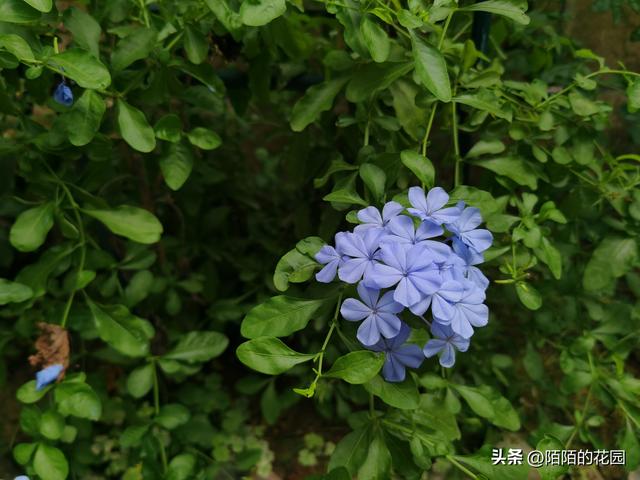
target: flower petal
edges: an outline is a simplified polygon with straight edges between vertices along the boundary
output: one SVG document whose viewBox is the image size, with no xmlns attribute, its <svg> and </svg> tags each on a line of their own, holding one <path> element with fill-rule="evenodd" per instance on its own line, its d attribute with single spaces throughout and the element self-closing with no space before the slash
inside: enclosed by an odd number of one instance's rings
<svg viewBox="0 0 640 480">
<path fill-rule="evenodd" d="M 343 318 L 350 321 L 358 321 L 362 320 L 371 314 L 371 308 L 368 307 L 360 301 L 354 298 L 347 298 L 343 303 L 340 309 L 340 312 Z"/>
<path fill-rule="evenodd" d="M 430 339 L 425 345 L 423 349 L 423 353 L 425 357 L 429 358 L 439 353 L 445 347 L 447 343 L 443 340 L 439 339 Z"/>
<path fill-rule="evenodd" d="M 400 382 L 404 381 L 406 374 L 405 368 L 403 364 L 396 359 L 392 353 L 387 353 L 383 367 L 382 372 L 384 377 L 386 381 L 391 382 Z"/>
<path fill-rule="evenodd" d="M 368 316 L 360 325 L 357 331 L 357 338 L 363 345 L 367 346 L 371 346 L 376 344 L 380 339 L 380 332 L 377 326 L 374 316 Z"/>
<path fill-rule="evenodd" d="M 447 343 L 444 348 L 439 359 L 439 364 L 446 368 L 451 368 L 455 363 L 455 350 L 451 344 Z"/>
</svg>

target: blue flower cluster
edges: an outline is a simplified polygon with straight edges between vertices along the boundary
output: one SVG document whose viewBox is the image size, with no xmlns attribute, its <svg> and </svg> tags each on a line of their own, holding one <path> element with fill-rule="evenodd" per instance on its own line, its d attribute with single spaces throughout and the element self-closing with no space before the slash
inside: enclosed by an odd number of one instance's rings
<svg viewBox="0 0 640 480">
<path fill-rule="evenodd" d="M 418 368 L 426 357 L 438 355 L 441 366 L 450 367 L 455 364 L 455 351 L 467 351 L 475 327 L 482 327 L 488 323 L 488 309 L 484 302 L 489 281 L 477 266 L 484 261 L 482 253 L 491 246 L 493 238 L 489 230 L 477 228 L 482 222 L 480 211 L 461 202 L 452 207 L 445 207 L 450 197 L 441 187 L 432 188 L 426 195 L 422 188 L 412 187 L 408 194 L 411 209 L 392 201 L 383 206 L 382 212 L 371 206 L 359 211 L 357 217 L 361 223 L 351 232 L 339 232 L 335 238 L 335 247 L 326 245 L 316 254 L 316 260 L 324 266 L 315 276 L 319 282 L 330 283 L 336 276 L 347 284 L 356 284 L 359 297 L 346 299 L 339 309 L 344 319 L 360 323 L 357 333 L 358 340 L 368 349 L 386 352 L 383 375 L 387 381 L 396 382 L 405 380 L 405 367 Z M 411 330 L 398 316 L 405 308 L 431 325 L 432 337 L 422 349 L 417 345 L 405 343 Z M 432 323 L 423 316 L 431 309 Z"/>
</svg>

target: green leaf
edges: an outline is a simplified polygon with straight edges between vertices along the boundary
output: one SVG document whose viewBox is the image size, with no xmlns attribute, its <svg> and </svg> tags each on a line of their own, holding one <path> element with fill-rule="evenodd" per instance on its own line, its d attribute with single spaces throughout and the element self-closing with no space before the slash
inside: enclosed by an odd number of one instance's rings
<svg viewBox="0 0 640 480">
<path fill-rule="evenodd" d="M 590 100 L 582 95 L 576 91 L 572 91 L 569 95 L 569 101 L 572 109 L 577 115 L 584 116 L 589 116 L 597 113 L 601 110 L 596 103 Z"/>
<path fill-rule="evenodd" d="M 180 119 L 176 114 L 168 114 L 159 119 L 154 128 L 155 136 L 159 139 L 174 143 L 179 142 L 181 138 L 182 126 Z"/>
<path fill-rule="evenodd" d="M 59 412 L 64 415 L 71 415 L 77 417 L 96 421 L 99 420 L 102 414 L 102 405 L 100 399 L 93 389 L 87 383 L 73 382 L 67 381 L 58 385 L 54 392 L 55 399 Z"/>
<path fill-rule="evenodd" d="M 192 331 L 182 336 L 176 346 L 162 357 L 165 359 L 183 361 L 191 363 L 208 361 L 218 356 L 225 350 L 228 345 L 229 341 L 227 337 L 221 333 L 213 331 Z"/>
<path fill-rule="evenodd" d="M 208 51 L 208 40 L 202 32 L 191 26 L 186 26 L 184 30 L 183 44 L 189 61 L 195 64 L 200 64 L 206 59 Z"/>
<path fill-rule="evenodd" d="M 193 157 L 189 148 L 179 143 L 172 143 L 169 147 L 168 151 L 159 161 L 164 180 L 168 187 L 175 191 L 179 190 L 184 184 L 190 176 L 193 166 Z"/>
<path fill-rule="evenodd" d="M 466 105 L 481 111 L 484 111 L 496 117 L 504 119 L 510 122 L 512 118 L 512 113 L 501 108 L 500 100 L 495 94 L 488 90 L 481 90 L 472 94 L 465 94 L 456 96 L 453 100 L 454 102 Z"/>
<path fill-rule="evenodd" d="M 27 42 L 21 37 L 15 34 L 5 34 L 0 36 L 0 47 L 12 54 L 21 61 L 30 62 L 36 61 L 31 48 Z"/>
<path fill-rule="evenodd" d="M 191 416 L 189 409 L 180 404 L 168 404 L 162 406 L 159 415 L 155 418 L 155 422 L 167 429 L 172 430 L 187 423 Z"/>
<path fill-rule="evenodd" d="M 240 361 L 249 367 L 259 372 L 271 375 L 277 375 L 286 371 L 296 365 L 310 360 L 315 357 L 315 354 L 302 354 L 291 349 L 279 339 L 271 337 L 260 337 L 262 338 L 252 339 L 242 344 L 236 349 L 236 354 Z"/>
<path fill-rule="evenodd" d="M 0 18 L 2 22 L 19 24 L 30 23 L 40 19 L 42 13 L 33 8 L 22 0 L 2 0 L 0 3 Z"/>
<path fill-rule="evenodd" d="M 513 408 L 510 402 L 496 391 L 487 386 L 477 387 L 477 388 L 459 385 L 452 385 L 455 390 L 463 397 L 473 411 L 478 415 L 489 420 L 489 421 L 498 426 L 512 431 L 516 431 L 520 429 L 520 421 L 517 413 Z"/>
<path fill-rule="evenodd" d="M 594 292 L 610 288 L 614 284 L 616 279 L 624 275 L 632 269 L 638 258 L 638 245 L 636 239 L 632 238 L 610 237 L 606 237 L 598 246 L 594 251 L 584 271 L 583 278 L 583 286 L 587 291 Z"/>
<path fill-rule="evenodd" d="M 517 295 L 520 300 L 524 306 L 531 310 L 538 310 L 542 305 L 542 298 L 540 294 L 530 283 L 523 281 L 518 281 L 515 285 Z"/>
<path fill-rule="evenodd" d="M 192 454 L 188 453 L 183 453 L 178 455 L 177 455 L 170 461 L 167 473 L 167 480 L 187 480 L 194 477 L 192 475 L 196 467 L 197 461 L 196 457 Z"/>
<path fill-rule="evenodd" d="M 633 113 L 640 110 L 640 78 L 636 78 L 627 88 L 626 92 L 628 99 L 628 108 L 631 113 Z"/>
<path fill-rule="evenodd" d="M 118 42 L 116 47 L 111 56 L 111 63 L 113 70 L 117 72 L 123 70 L 136 61 L 148 58 L 156 43 L 157 35 L 157 31 L 147 28 L 139 28 Z"/>
<path fill-rule="evenodd" d="M 550 464 L 546 464 L 536 469 L 540 475 L 541 480 L 555 480 L 562 475 L 568 472 L 569 466 L 556 465 Z M 550 450 L 564 450 L 565 448 L 563 443 L 555 437 L 551 435 L 545 434 L 543 438 L 538 443 L 536 446 L 536 450 L 543 452 Z"/>
<path fill-rule="evenodd" d="M 390 50 L 390 41 L 384 29 L 368 15 L 367 15 L 362 18 L 362 21 L 360 27 L 360 31 L 365 44 L 373 60 L 379 63 L 385 62 L 389 56 Z"/>
<path fill-rule="evenodd" d="M 99 94 L 92 90 L 85 90 L 82 95 L 70 111 L 65 114 L 65 121 L 70 143 L 75 146 L 83 146 L 89 144 L 93 139 L 100 128 L 101 122 L 106 109 L 105 102 Z"/>
<path fill-rule="evenodd" d="M 70 49 L 56 55 L 51 56 L 46 62 L 46 66 L 50 69 L 64 76 L 72 79 L 81 87 L 91 89 L 102 90 L 107 88 L 111 83 L 111 78 L 108 70 L 103 64 L 89 53 L 83 50 L 77 49 Z"/>
<path fill-rule="evenodd" d="M 433 187 L 435 183 L 435 169 L 431 161 L 427 158 L 412 150 L 403 150 L 400 155 L 403 165 L 407 167 L 418 179 L 422 183 L 429 189 Z"/>
<path fill-rule="evenodd" d="M 360 166 L 359 174 L 364 183 L 376 200 L 381 200 L 383 197 L 385 192 L 386 176 L 385 172 L 379 167 L 370 163 L 365 163 Z"/>
<path fill-rule="evenodd" d="M 309 125 L 318 119 L 321 113 L 330 109 L 337 94 L 342 89 L 348 78 L 346 77 L 340 77 L 309 88 L 301 98 L 297 101 L 292 110 L 290 122 L 292 130 L 298 132 L 302 131 Z"/>
<path fill-rule="evenodd" d="M 197 127 L 187 134 L 189 141 L 194 145 L 204 150 L 211 150 L 215 149 L 220 146 L 222 142 L 218 134 L 208 129 L 200 127 Z"/>
<path fill-rule="evenodd" d="M 546 237 L 542 237 L 540 247 L 535 249 L 535 253 L 538 258 L 548 266 L 555 279 L 560 279 L 562 275 L 562 255 L 550 242 Z"/>
<path fill-rule="evenodd" d="M 127 378 L 127 391 L 135 398 L 142 398 L 150 391 L 153 386 L 154 376 L 154 364 L 148 363 L 133 370 Z"/>
<path fill-rule="evenodd" d="M 476 143 L 473 146 L 466 154 L 466 158 L 473 158 L 488 154 L 498 154 L 504 152 L 506 148 L 503 142 L 496 139 L 492 140 L 480 140 Z"/>
<path fill-rule="evenodd" d="M 11 245 L 18 250 L 22 252 L 30 252 L 38 249 L 45 241 L 48 233 L 52 227 L 54 222 L 54 203 L 49 202 L 36 207 L 26 210 L 19 215 L 11 228 L 9 238 Z"/>
<path fill-rule="evenodd" d="M 330 459 L 327 469 L 331 471 L 339 467 L 343 467 L 347 469 L 352 477 L 356 475 L 360 467 L 367 457 L 370 435 L 370 431 L 368 427 L 361 427 L 350 433 L 340 440 L 335 449 Z"/>
<path fill-rule="evenodd" d="M 351 352 L 338 358 L 334 363 L 329 371 L 322 375 L 326 377 L 340 378 L 351 384 L 362 384 L 371 380 L 380 370 L 384 363 L 384 355 L 366 350 Z"/>
<path fill-rule="evenodd" d="M 474 412 L 480 416 L 489 419 L 494 417 L 496 413 L 494 408 L 490 401 L 476 388 L 459 385 L 454 385 L 454 389 L 462 396 Z"/>
<path fill-rule="evenodd" d="M 44 397 L 48 391 L 52 389 L 53 385 L 48 386 L 39 390 L 36 390 L 36 380 L 32 380 L 22 385 L 16 392 L 16 398 L 21 402 L 26 404 L 30 404 L 35 403 Z"/>
<path fill-rule="evenodd" d="M 364 384 L 365 389 L 369 392 L 377 396 L 390 406 L 405 410 L 415 409 L 419 403 L 419 393 L 415 381 L 411 375 L 408 375 L 408 378 L 402 382 L 398 383 L 387 382 L 379 376 L 375 377 L 367 383 Z"/>
<path fill-rule="evenodd" d="M 27 465 L 30 461 L 36 449 L 37 445 L 36 443 L 21 443 L 16 445 L 13 449 L 13 454 L 14 458 L 18 464 L 23 465 Z M 351 480 L 350 478 L 347 480 Z"/>
<path fill-rule="evenodd" d="M 308 237 L 298 242 L 296 247 L 283 256 L 277 263 L 273 278 L 274 286 L 280 291 L 286 291 L 289 286 L 289 282 L 294 283 L 300 283 L 309 280 L 318 264 L 314 259 L 317 253 L 325 243 L 320 237 Z"/>
<path fill-rule="evenodd" d="M 552 157 L 555 162 L 561 165 L 566 165 L 572 162 L 573 160 L 570 153 L 565 147 L 561 146 L 555 146 L 552 151 Z"/>
<path fill-rule="evenodd" d="M 89 14 L 75 7 L 71 7 L 64 11 L 64 25 L 73 35 L 73 42 L 78 46 L 89 51 L 94 57 L 99 58 L 99 45 L 101 33 L 101 28 L 98 22 Z"/>
<path fill-rule="evenodd" d="M 147 321 L 133 315 L 129 311 L 126 307 L 119 305 L 108 307 L 100 307 L 87 298 L 87 302 L 94 320 L 96 328 L 101 339 L 107 343 L 116 350 L 125 355 L 133 357 L 141 357 L 147 355 L 149 351 L 149 340 L 154 334 L 153 328 Z"/>
<path fill-rule="evenodd" d="M 24 1 L 32 7 L 39 11 L 43 13 L 48 13 L 52 8 L 53 4 L 52 0 L 22 0 Z"/>
<path fill-rule="evenodd" d="M 62 435 L 65 425 L 64 418 L 57 412 L 53 410 L 49 410 L 44 412 L 40 420 L 40 433 L 46 438 L 52 440 L 58 440 Z"/>
<path fill-rule="evenodd" d="M 486 478 L 492 480 L 526 480 L 528 476 L 529 467 L 526 462 L 526 453 L 522 464 L 508 465 L 499 464 L 493 465 L 491 459 L 491 450 L 485 450 L 484 452 L 465 456 L 457 455 L 453 457 L 457 461 L 482 474 L 484 476 L 477 478 Z"/>
<path fill-rule="evenodd" d="M 250 1 L 244 1 L 241 5 L 239 13 L 240 19 L 244 25 L 253 26 L 262 26 L 267 24 L 284 14 L 286 10 L 286 5 L 285 0 L 252 0 Z"/>
<path fill-rule="evenodd" d="M 33 291 L 29 286 L 19 283 L 0 278 L 0 305 L 5 305 L 9 303 L 17 303 L 25 301 L 33 297 Z"/>
<path fill-rule="evenodd" d="M 412 49 L 416 72 L 418 77 L 423 85 L 437 98 L 443 102 L 449 102 L 452 98 L 450 83 L 445 59 L 439 50 L 416 35 L 412 33 Z"/>
<path fill-rule="evenodd" d="M 500 157 L 498 158 L 474 162 L 475 165 L 485 168 L 505 177 L 509 178 L 518 184 L 526 186 L 534 190 L 537 189 L 537 176 L 535 172 L 528 162 L 519 157 Z"/>
<path fill-rule="evenodd" d="M 113 209 L 83 209 L 84 213 L 102 222 L 109 230 L 115 234 L 120 235 L 142 244 L 150 244 L 158 242 L 163 231 L 162 225 L 154 215 L 146 210 L 136 207 L 123 205 Z"/>
<path fill-rule="evenodd" d="M 264 336 L 283 337 L 303 329 L 322 305 L 325 300 L 307 300 L 284 296 L 276 296 L 253 308 L 244 319 L 241 326 L 241 334 L 246 338 L 253 339 Z"/>
<path fill-rule="evenodd" d="M 33 461 L 33 467 L 37 475 L 44 480 L 64 480 L 67 478 L 69 471 L 68 463 L 62 451 L 52 446 L 43 443 L 39 443 Z"/>
<path fill-rule="evenodd" d="M 133 148 L 141 152 L 146 153 L 153 151 L 156 145 L 155 136 L 155 132 L 148 123 L 146 118 L 143 112 L 125 102 L 124 100 L 118 99 L 117 102 L 118 110 L 118 114 L 117 118 L 120 132 L 125 141 Z"/>
<path fill-rule="evenodd" d="M 227 1 L 213 0 L 205 0 L 206 4 L 222 24 L 229 32 L 233 32 L 242 26 L 239 14 L 232 10 L 228 2 Z"/>
<path fill-rule="evenodd" d="M 373 436 L 368 448 L 367 455 L 363 463 L 359 468 L 357 478 L 360 480 L 386 480 L 391 478 L 391 455 L 388 449 L 381 431 L 377 431 Z"/>
<path fill-rule="evenodd" d="M 528 25 L 531 19 L 524 13 L 525 9 L 521 8 L 517 4 L 512 1 L 506 0 L 487 0 L 485 1 L 476 3 L 472 5 L 461 8 L 458 10 L 471 12 L 478 11 L 482 11 L 506 17 L 522 25 Z M 526 6 L 526 3 L 522 4 Z"/>
<path fill-rule="evenodd" d="M 346 90 L 346 97 L 350 102 L 357 103 L 367 100 L 378 92 L 386 89 L 398 79 L 410 71 L 413 67 L 413 63 L 403 62 L 388 62 L 383 64 L 369 63 L 358 65 L 353 73 Z"/>
</svg>

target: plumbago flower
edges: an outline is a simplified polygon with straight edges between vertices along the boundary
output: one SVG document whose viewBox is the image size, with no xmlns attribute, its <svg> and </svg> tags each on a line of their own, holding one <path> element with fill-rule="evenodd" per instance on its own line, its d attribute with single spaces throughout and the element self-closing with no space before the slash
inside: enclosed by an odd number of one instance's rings
<svg viewBox="0 0 640 480">
<path fill-rule="evenodd" d="M 488 309 L 484 302 L 489 281 L 477 266 L 484 262 L 483 252 L 491 246 L 493 239 L 489 230 L 479 228 L 482 218 L 479 210 L 462 202 L 448 207 L 449 196 L 440 186 L 425 192 L 421 187 L 412 187 L 408 195 L 410 207 L 406 209 L 394 200 L 384 205 L 382 212 L 371 206 L 359 211 L 356 216 L 361 223 L 351 232 L 339 232 L 335 238 L 335 246 L 324 245 L 315 258 L 324 267 L 315 275 L 318 282 L 329 283 L 337 279 L 348 284 L 356 284 L 359 298 L 347 298 L 339 309 L 345 321 L 360 322 L 356 337 L 364 346 L 374 351 L 385 352 L 385 362 L 382 373 L 387 382 L 400 382 L 406 378 L 406 368 L 418 368 L 424 359 L 438 355 L 440 364 L 448 369 L 455 364 L 455 352 L 466 352 L 475 329 L 488 323 Z M 405 309 L 429 324 L 432 337 L 423 348 L 408 342 L 412 329 L 400 318 Z M 424 317 L 430 313 L 431 321 Z"/>
<path fill-rule="evenodd" d="M 56 102 L 60 104 L 68 107 L 72 105 L 74 100 L 73 93 L 69 86 L 63 81 L 56 87 L 54 92 L 53 97 Z"/>
</svg>

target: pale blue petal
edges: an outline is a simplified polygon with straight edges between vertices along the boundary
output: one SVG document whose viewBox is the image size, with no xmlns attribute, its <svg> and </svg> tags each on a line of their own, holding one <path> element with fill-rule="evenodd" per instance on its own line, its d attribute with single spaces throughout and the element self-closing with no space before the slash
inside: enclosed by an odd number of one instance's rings
<svg viewBox="0 0 640 480">
<path fill-rule="evenodd" d="M 401 321 L 397 316 L 392 314 L 379 312 L 375 317 L 376 324 L 379 331 L 382 336 L 389 339 L 393 338 L 397 336 L 400 330 L 401 326 Z"/>
<path fill-rule="evenodd" d="M 375 308 L 378 301 L 380 291 L 377 289 L 369 288 L 361 282 L 358 286 L 357 289 L 358 294 L 365 305 L 371 309 Z"/>
<path fill-rule="evenodd" d="M 388 353 L 386 356 L 384 365 L 382 370 L 383 376 L 387 382 L 400 382 L 404 381 L 406 374 L 405 368 L 403 364 L 396 359 L 392 353 Z"/>
<path fill-rule="evenodd" d="M 41 390 L 46 386 L 52 383 L 57 379 L 60 374 L 64 369 L 63 365 L 59 364 L 54 364 L 47 367 L 41 370 L 36 373 L 36 390 Z"/>
<path fill-rule="evenodd" d="M 364 304 L 360 301 L 356 299 L 352 298 L 347 298 L 343 303 L 340 310 L 341 315 L 347 320 L 352 321 L 358 321 L 362 320 L 371 314 L 371 309 Z"/>
<path fill-rule="evenodd" d="M 419 368 L 425 358 L 422 349 L 418 345 L 410 344 L 406 344 L 393 351 L 393 353 L 397 360 L 407 366 L 411 368 Z"/>
<path fill-rule="evenodd" d="M 315 277 L 318 282 L 325 283 L 329 283 L 333 281 L 336 275 L 338 266 L 340 262 L 337 259 L 330 262 L 322 269 L 317 273 Z"/>
<path fill-rule="evenodd" d="M 369 262 L 367 258 L 354 258 L 348 260 L 341 265 L 338 271 L 338 275 L 341 280 L 347 283 L 354 284 L 358 282 L 362 277 Z"/>
<path fill-rule="evenodd" d="M 372 269 L 369 275 L 367 275 L 367 286 L 375 285 L 379 288 L 388 288 L 399 282 L 403 277 L 400 271 L 387 265 L 381 264 L 375 264 Z"/>
<path fill-rule="evenodd" d="M 432 357 L 437 354 L 445 347 L 447 343 L 443 340 L 439 339 L 431 339 L 424 345 L 423 352 L 424 356 L 428 358 Z"/>
<path fill-rule="evenodd" d="M 446 368 L 451 368 L 455 363 L 455 351 L 452 345 L 447 343 L 444 348 L 440 356 L 439 361 L 440 365 Z"/>
<path fill-rule="evenodd" d="M 380 339 L 380 333 L 377 327 L 375 320 L 373 316 L 369 316 L 368 318 L 361 323 L 357 331 L 357 338 L 363 345 L 368 346 L 372 346 L 376 344 Z"/>
</svg>

